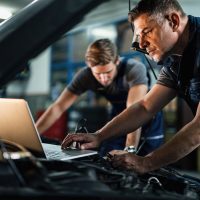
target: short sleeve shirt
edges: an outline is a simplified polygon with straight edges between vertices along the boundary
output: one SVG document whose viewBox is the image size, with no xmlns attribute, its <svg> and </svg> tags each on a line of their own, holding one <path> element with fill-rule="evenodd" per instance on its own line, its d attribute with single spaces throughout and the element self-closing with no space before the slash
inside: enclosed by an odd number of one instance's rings
<svg viewBox="0 0 200 200">
<path fill-rule="evenodd" d="M 112 105 L 119 108 L 120 112 L 125 108 L 126 108 L 126 102 L 129 89 L 134 86 L 139 84 L 143 84 L 147 85 L 148 81 L 146 74 L 147 74 L 145 65 L 142 64 L 142 63 L 132 59 L 127 60 L 124 58 L 122 58 L 119 65 L 117 67 L 118 72 L 117 75 L 113 81 L 110 85 L 106 87 L 100 84 L 95 78 L 92 74 L 91 70 L 89 67 L 85 67 L 80 70 L 75 76 L 71 83 L 67 86 L 68 90 L 77 95 L 80 95 L 85 92 L 89 90 L 90 90 L 103 96 L 109 101 L 110 101 Z"/>
<path fill-rule="evenodd" d="M 177 62 L 177 56 L 172 56 L 167 58 L 164 62 L 159 76 L 157 82 L 159 84 L 175 89 L 180 96 L 185 99 L 188 104 L 195 115 L 198 104 L 200 100 L 200 18 L 198 17 L 188 16 L 189 20 L 189 39 L 190 37 L 189 43 L 184 51 L 180 61 L 181 62 Z M 176 63 L 181 63 L 177 65 Z M 192 86 L 196 85 L 196 87 Z M 168 61 L 171 60 L 171 62 Z"/>
</svg>

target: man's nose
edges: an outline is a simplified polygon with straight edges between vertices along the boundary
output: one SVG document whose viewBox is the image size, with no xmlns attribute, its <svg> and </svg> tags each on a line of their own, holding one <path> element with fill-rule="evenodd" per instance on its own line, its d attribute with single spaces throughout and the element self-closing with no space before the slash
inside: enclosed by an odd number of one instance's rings
<svg viewBox="0 0 200 200">
<path fill-rule="evenodd" d="M 145 49 L 147 45 L 146 44 L 145 40 L 143 39 L 145 38 L 139 35 L 136 35 L 133 40 L 132 47 L 135 48 L 133 47 L 138 48 Z"/>
<path fill-rule="evenodd" d="M 108 78 L 107 74 L 102 73 L 101 75 L 100 73 L 100 80 L 103 81 L 107 81 L 108 79 Z"/>
<path fill-rule="evenodd" d="M 141 36 L 139 39 L 139 47 L 143 49 L 146 49 L 147 45 L 148 47 L 148 42 L 146 41 L 144 37 Z"/>
</svg>

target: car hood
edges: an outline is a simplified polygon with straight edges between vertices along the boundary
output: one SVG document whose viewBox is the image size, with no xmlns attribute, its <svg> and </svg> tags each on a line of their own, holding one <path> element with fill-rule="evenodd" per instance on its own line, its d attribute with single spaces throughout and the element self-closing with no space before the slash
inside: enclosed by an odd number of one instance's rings
<svg viewBox="0 0 200 200">
<path fill-rule="evenodd" d="M 100 4 L 108 0 L 41 0 L 37 0 L 30 4 L 15 15 L 11 18 L 1 23 L 0 28 L 0 87 L 4 86 L 8 82 L 14 78 L 16 74 L 23 70 L 29 60 L 37 55 L 55 41 L 60 38 L 60 36 L 72 29 L 76 25 L 83 20 L 85 15 L 90 11 Z"/>
</svg>

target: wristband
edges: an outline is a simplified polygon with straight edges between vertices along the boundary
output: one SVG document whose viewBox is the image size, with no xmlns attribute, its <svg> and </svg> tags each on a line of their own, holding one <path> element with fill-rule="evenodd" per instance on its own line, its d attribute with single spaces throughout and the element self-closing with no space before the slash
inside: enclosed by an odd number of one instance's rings
<svg viewBox="0 0 200 200">
<path fill-rule="evenodd" d="M 128 146 L 124 148 L 124 151 L 126 151 L 130 153 L 136 153 L 136 149 L 135 146 Z"/>
</svg>

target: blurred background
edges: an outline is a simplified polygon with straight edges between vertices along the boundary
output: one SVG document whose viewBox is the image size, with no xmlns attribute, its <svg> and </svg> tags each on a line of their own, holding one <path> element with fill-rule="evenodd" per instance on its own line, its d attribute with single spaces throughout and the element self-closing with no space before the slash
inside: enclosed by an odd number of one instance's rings
<svg viewBox="0 0 200 200">
<path fill-rule="evenodd" d="M 84 57 L 87 46 L 96 39 L 103 38 L 108 38 L 117 44 L 120 56 L 133 57 L 145 63 L 149 70 L 148 64 L 141 53 L 130 50 L 133 34 L 130 25 L 127 20 L 127 14 L 129 10 L 128 0 L 111 0 L 97 7 L 88 14 L 81 23 L 75 26 L 72 30 L 68 32 L 38 56 L 29 62 L 22 73 L 18 74 L 16 78 L 3 88 L 1 88 L 0 93 L 1 97 L 23 98 L 27 100 L 35 120 L 42 114 L 49 105 L 53 102 L 72 79 L 76 72 L 85 65 Z M 96 95 L 88 91 L 86 94 L 82 95 L 76 103 L 46 132 L 46 136 L 53 138 L 57 138 L 62 139 L 67 132 L 73 132 L 79 120 L 83 118 L 87 118 L 86 126 L 89 132 L 94 132 L 105 124 L 108 116 L 109 108 L 108 102 L 103 98 Z M 176 98 L 163 109 L 164 114 L 165 134 L 165 141 L 169 140 L 182 126 L 192 119 L 192 115 L 186 104 L 181 99 Z M 0 0 L 0 22 L 2 23 L 6 20 L 19 12 L 34 1 L 31 0 Z M 182 169 L 189 170 L 200 171 L 200 151 L 197 149 L 185 158 L 178 162 L 176 166 Z M 200 0 L 179 0 L 186 13 L 192 15 L 199 16 Z M 160 67 L 153 62 L 150 62 L 158 75 Z M 151 84 L 154 84 L 156 80 L 150 71 L 152 81 Z M 131 3 L 132 6 L 138 1 L 132 0 Z M 51 26 L 51 21 L 48 22 Z M 34 41 L 34 34 L 32 38 Z"/>
</svg>

